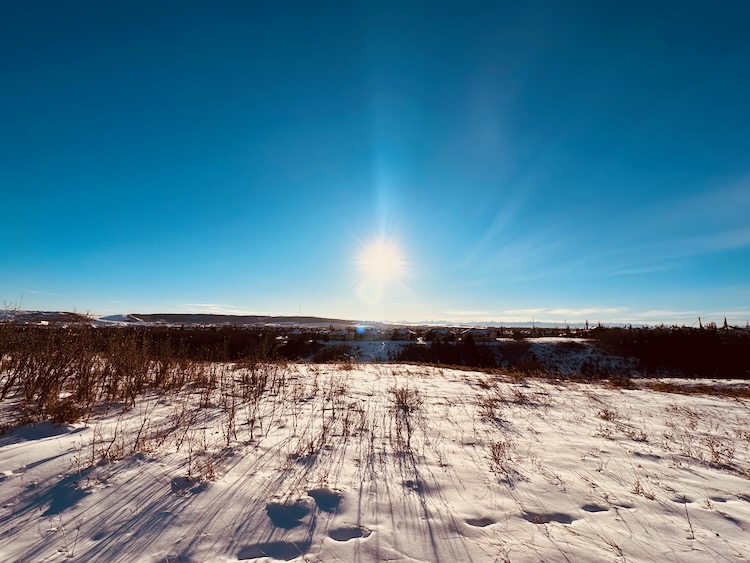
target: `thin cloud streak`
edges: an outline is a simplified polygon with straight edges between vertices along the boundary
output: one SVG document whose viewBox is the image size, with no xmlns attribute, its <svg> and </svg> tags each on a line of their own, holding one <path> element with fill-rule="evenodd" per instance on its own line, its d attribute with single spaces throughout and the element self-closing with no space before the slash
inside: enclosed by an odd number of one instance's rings
<svg viewBox="0 0 750 563">
<path fill-rule="evenodd" d="M 445 312 L 445 321 L 461 323 L 471 322 L 493 324 L 528 323 L 533 321 L 540 323 L 574 324 L 591 323 L 650 325 L 662 324 L 697 325 L 699 316 L 704 323 L 711 322 L 721 323 L 725 317 L 730 324 L 740 325 L 750 321 L 750 308 L 743 308 L 724 311 L 710 311 L 659 309 L 635 310 L 630 307 L 615 307 L 546 308 L 533 308 L 484 311 L 456 310 Z"/>
</svg>

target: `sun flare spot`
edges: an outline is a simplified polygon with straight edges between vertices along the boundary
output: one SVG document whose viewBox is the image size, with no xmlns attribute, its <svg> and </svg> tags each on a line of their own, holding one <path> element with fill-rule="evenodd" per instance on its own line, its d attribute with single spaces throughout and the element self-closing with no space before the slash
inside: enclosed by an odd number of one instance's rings
<svg viewBox="0 0 750 563">
<path fill-rule="evenodd" d="M 390 286 L 396 286 L 404 282 L 407 272 L 407 264 L 399 246 L 394 240 L 378 239 L 360 248 L 356 258 L 356 265 L 360 275 L 360 280 L 358 288 L 358 294 L 363 301 L 372 304 L 380 302 Z"/>
<path fill-rule="evenodd" d="M 358 265 L 360 270 L 365 277 L 383 281 L 387 281 L 401 278 L 405 270 L 405 264 L 402 253 L 397 245 L 391 241 L 378 240 L 362 249 L 358 257 Z"/>
</svg>

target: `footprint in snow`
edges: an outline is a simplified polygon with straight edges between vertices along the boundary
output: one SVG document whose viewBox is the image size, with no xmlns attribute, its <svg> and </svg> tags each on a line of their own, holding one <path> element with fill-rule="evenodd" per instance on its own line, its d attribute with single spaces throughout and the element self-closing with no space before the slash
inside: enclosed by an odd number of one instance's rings
<svg viewBox="0 0 750 563">
<path fill-rule="evenodd" d="M 329 536 L 336 541 L 343 542 L 359 538 L 366 538 L 372 533 L 369 529 L 357 526 L 348 526 L 335 529 L 329 531 Z"/>
<path fill-rule="evenodd" d="M 422 482 L 417 480 L 406 480 L 403 484 L 406 488 L 414 491 L 420 493 L 424 491 L 424 486 Z"/>
<path fill-rule="evenodd" d="M 477 518 L 470 518 L 466 519 L 466 523 L 472 526 L 477 527 L 486 527 L 491 525 L 495 523 L 495 521 L 488 517 L 479 517 Z"/>
<path fill-rule="evenodd" d="M 321 511 L 331 513 L 337 510 L 343 497 L 342 493 L 327 487 L 321 487 L 308 491 L 308 495 L 313 498 L 317 506 Z"/>
<path fill-rule="evenodd" d="M 272 501 L 267 504 L 266 511 L 274 526 L 286 529 L 290 529 L 302 524 L 301 520 L 307 516 L 312 510 L 314 500 L 308 497 L 289 502 Z"/>
<path fill-rule="evenodd" d="M 571 516 L 564 513 L 543 513 L 525 512 L 522 517 L 533 524 L 546 524 L 552 522 L 556 522 L 566 524 L 571 524 L 574 520 Z"/>
<path fill-rule="evenodd" d="M 291 541 L 279 541 L 253 544 L 242 547 L 238 554 L 238 560 L 246 560 L 264 558 L 268 557 L 278 560 L 288 561 L 302 556 L 310 549 L 311 543 L 309 540 L 295 542 Z"/>
</svg>

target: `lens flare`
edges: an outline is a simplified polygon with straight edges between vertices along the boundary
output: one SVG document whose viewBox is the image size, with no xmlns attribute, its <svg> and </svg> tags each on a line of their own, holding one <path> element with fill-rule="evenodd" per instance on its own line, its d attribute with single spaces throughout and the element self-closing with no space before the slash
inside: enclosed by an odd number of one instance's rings
<svg viewBox="0 0 750 563">
<path fill-rule="evenodd" d="M 374 304 L 382 300 L 389 286 L 402 283 L 407 271 L 406 262 L 398 245 L 394 240 L 379 239 L 362 247 L 356 258 L 356 265 L 361 276 L 358 291 L 360 298 L 367 303 Z"/>
<path fill-rule="evenodd" d="M 379 240 L 361 249 L 358 259 L 358 267 L 365 277 L 386 281 L 399 278 L 403 275 L 405 268 L 404 260 L 400 250 L 396 244 L 391 241 Z"/>
</svg>

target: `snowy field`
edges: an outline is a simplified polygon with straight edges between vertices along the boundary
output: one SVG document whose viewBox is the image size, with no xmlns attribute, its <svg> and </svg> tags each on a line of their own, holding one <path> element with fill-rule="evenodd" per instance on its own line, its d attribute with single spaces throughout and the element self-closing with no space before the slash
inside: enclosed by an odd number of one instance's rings
<svg viewBox="0 0 750 563">
<path fill-rule="evenodd" d="M 322 365 L 290 364 L 239 370 L 225 365 L 213 365 L 211 373 L 221 384 L 212 391 L 193 384 L 171 392 L 141 396 L 133 405 L 105 405 L 90 419 L 71 425 L 38 424 L 21 426 L 0 436 L 0 561 L 89 561 L 200 562 L 255 561 L 425 561 L 449 563 L 471 561 L 747 561 L 750 557 L 750 435 L 748 399 L 615 388 L 602 383 L 576 383 L 403 365 Z"/>
</svg>

